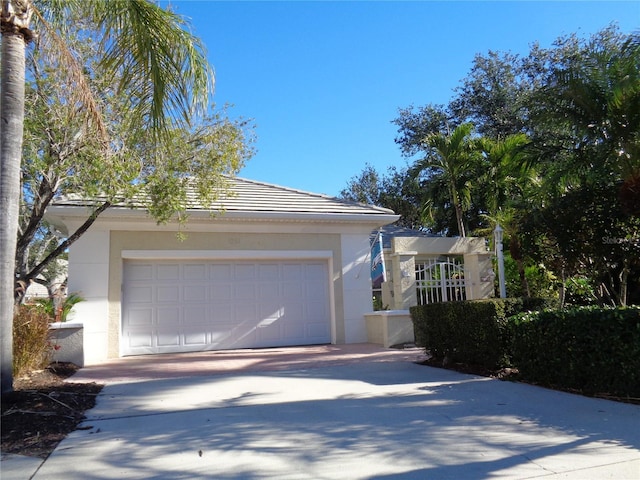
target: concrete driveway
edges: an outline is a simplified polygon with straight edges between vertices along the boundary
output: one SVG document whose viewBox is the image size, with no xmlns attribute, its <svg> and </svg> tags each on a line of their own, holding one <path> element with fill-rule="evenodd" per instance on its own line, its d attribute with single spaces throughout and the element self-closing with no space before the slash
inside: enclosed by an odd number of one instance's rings
<svg viewBox="0 0 640 480">
<path fill-rule="evenodd" d="M 509 479 L 547 478 L 554 479 L 640 479 L 640 406 L 582 397 L 522 384 L 516 384 L 416 365 L 417 351 L 392 351 L 370 346 L 345 346 L 342 357 L 334 352 L 335 361 L 323 360 L 321 354 L 301 355 L 285 369 L 273 355 L 271 369 L 268 360 L 257 362 L 252 366 L 207 374 L 197 366 L 180 375 L 165 370 L 164 378 L 129 378 L 117 368 L 82 427 L 65 439 L 32 477 L 36 479 L 188 479 L 199 478 L 230 479 L 460 479 L 500 478 Z M 152 370 L 163 369 L 160 357 L 135 358 Z"/>
</svg>

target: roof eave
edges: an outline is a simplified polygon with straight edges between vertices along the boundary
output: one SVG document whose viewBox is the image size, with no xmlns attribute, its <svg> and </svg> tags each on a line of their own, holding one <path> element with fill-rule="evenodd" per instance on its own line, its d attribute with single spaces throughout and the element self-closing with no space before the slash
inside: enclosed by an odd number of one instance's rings
<svg viewBox="0 0 640 480">
<path fill-rule="evenodd" d="M 401 216 L 391 213 L 382 212 L 376 213 L 307 212 L 250 211 L 226 211 L 215 213 L 204 210 L 188 210 L 189 221 L 199 222 L 210 221 L 283 222 L 332 223 L 366 224 L 380 226 L 392 223 L 398 220 Z M 70 219 L 77 218 L 82 221 L 88 217 L 90 209 L 86 206 L 54 205 L 47 208 L 47 216 L 51 219 Z M 100 215 L 99 219 L 119 220 L 143 219 L 155 223 L 146 211 L 120 207 L 111 207 Z"/>
</svg>

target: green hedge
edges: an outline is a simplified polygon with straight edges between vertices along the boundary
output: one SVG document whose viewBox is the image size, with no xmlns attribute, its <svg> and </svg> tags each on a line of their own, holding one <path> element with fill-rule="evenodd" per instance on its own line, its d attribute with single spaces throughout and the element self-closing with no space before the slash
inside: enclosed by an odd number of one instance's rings
<svg viewBox="0 0 640 480">
<path fill-rule="evenodd" d="M 417 344 L 426 348 L 430 354 L 439 359 L 447 359 L 452 362 L 479 365 L 492 369 L 506 363 L 509 356 L 510 334 L 507 318 L 522 312 L 546 308 L 554 306 L 553 300 L 533 298 L 511 298 L 507 299 L 490 299 L 455 302 L 435 303 L 411 308 L 411 316 L 413 321 Z"/>
<path fill-rule="evenodd" d="M 609 309 L 585 307 L 580 308 L 522 314 L 509 320 L 512 337 L 511 354 L 513 364 L 518 367 L 521 377 L 525 380 L 553 387 L 576 389 L 588 394 L 604 394 L 640 398 L 640 307 Z"/>
</svg>

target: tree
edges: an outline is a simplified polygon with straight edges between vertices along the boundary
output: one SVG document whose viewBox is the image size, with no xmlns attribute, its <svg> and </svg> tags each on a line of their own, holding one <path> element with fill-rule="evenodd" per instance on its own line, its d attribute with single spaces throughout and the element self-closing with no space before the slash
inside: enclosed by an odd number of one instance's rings
<svg viewBox="0 0 640 480">
<path fill-rule="evenodd" d="M 358 175 L 351 178 L 348 182 L 347 187 L 340 192 L 339 197 L 343 199 L 364 204 L 382 206 L 380 197 L 382 188 L 380 175 L 372 165 L 366 164 L 362 172 Z"/>
<path fill-rule="evenodd" d="M 398 135 L 395 139 L 395 143 L 399 145 L 402 153 L 405 157 L 410 157 L 422 152 L 423 146 L 423 139 L 431 135 L 440 134 L 447 135 L 460 123 L 447 108 L 441 105 L 436 105 L 430 104 L 425 106 L 416 108 L 413 105 L 407 108 L 402 108 L 398 110 L 399 116 L 392 121 L 398 128 Z"/>
<path fill-rule="evenodd" d="M 553 266 L 566 274 L 561 277 L 583 276 L 592 279 L 597 288 L 596 293 L 599 303 L 611 305 L 627 305 L 629 281 L 634 272 L 640 265 L 640 257 L 637 252 L 640 247 L 640 218 L 630 216 L 624 212 L 617 198 L 616 190 L 605 184 L 580 186 L 550 201 L 544 207 L 523 220 L 523 229 L 537 244 L 527 246 L 532 253 L 542 253 L 547 263 L 554 254 L 559 265 Z"/>
<path fill-rule="evenodd" d="M 200 42 L 187 31 L 181 18 L 145 0 L 82 1 L 78 0 L 58 1 L 1 0 L 0 16 L 2 40 L 0 107 L 0 196 L 3 206 L 0 224 L 0 280 L 2 284 L 0 296 L 1 372 L 1 391 L 6 392 L 12 389 L 12 323 L 14 296 L 14 271 L 20 195 L 20 178 L 24 117 L 25 83 L 25 46 L 32 40 L 31 21 L 33 14 L 38 32 L 38 47 L 47 53 L 53 65 L 64 69 L 67 73 L 66 82 L 59 87 L 68 94 L 67 103 L 74 106 L 83 126 L 81 135 L 98 134 L 104 159 L 111 159 L 112 146 L 98 96 L 88 85 L 87 74 L 62 39 L 72 17 L 89 19 L 96 29 L 104 55 L 99 64 L 119 81 L 114 86 L 122 98 L 129 98 L 127 120 L 139 125 L 146 125 L 149 137 L 158 142 L 172 127 L 179 124 L 188 125 L 194 113 L 203 112 L 208 106 L 213 83 L 212 71 Z M 97 215 L 108 206 L 108 201 L 93 212 Z M 74 240 L 73 235 L 67 241 L 67 246 Z"/>
<path fill-rule="evenodd" d="M 541 153 L 537 166 L 544 173 L 541 188 L 543 203 L 531 211 L 538 224 L 528 227 L 553 246 L 562 260 L 562 270 L 567 269 L 570 275 L 586 275 L 599 287 L 598 295 L 601 303 L 627 304 L 628 283 L 638 266 L 637 242 L 638 224 L 637 205 L 640 201 L 636 184 L 640 167 L 640 35 L 621 36 L 613 27 L 602 31 L 587 41 L 579 41 L 573 37 L 562 41 L 562 54 L 557 62 L 549 67 L 545 84 L 531 98 L 532 146 Z"/>
<path fill-rule="evenodd" d="M 454 210 L 456 218 L 458 233 L 461 237 L 465 237 L 466 233 L 464 213 L 469 207 L 471 202 L 471 179 L 469 175 L 474 169 L 474 165 L 478 159 L 478 151 L 475 143 L 471 137 L 474 125 L 468 123 L 459 126 L 449 135 L 438 133 L 430 135 L 423 139 L 424 158 L 416 162 L 411 173 L 416 177 L 424 174 L 428 180 L 432 181 L 434 175 L 441 179 L 446 186 L 450 200 Z"/>
<path fill-rule="evenodd" d="M 348 183 L 346 188 L 341 191 L 339 197 L 344 199 L 391 209 L 401 217 L 395 224 L 406 228 L 417 229 L 424 229 L 421 215 L 423 191 L 415 180 L 409 176 L 406 169 L 399 170 L 392 166 L 388 168 L 386 174 L 381 175 L 368 163 L 360 174 L 351 178 Z"/>
<path fill-rule="evenodd" d="M 460 86 L 455 91 L 457 95 L 452 101 L 449 107 L 456 119 L 473 123 L 477 128 L 478 134 L 494 139 L 504 139 L 508 136 L 524 132 L 526 122 L 526 98 L 531 90 L 520 58 L 515 54 L 490 51 L 484 56 L 479 54 L 475 56 L 471 70 Z"/>
<path fill-rule="evenodd" d="M 530 296 L 530 290 L 525 272 L 525 260 L 520 236 L 519 219 L 522 211 L 526 209 L 526 203 L 533 197 L 532 189 L 537 183 L 537 177 L 534 170 L 527 161 L 529 140 L 525 134 L 520 133 L 507 136 L 501 140 L 494 140 L 484 137 L 477 142 L 482 152 L 484 173 L 480 178 L 477 197 L 482 196 L 487 212 L 486 218 L 491 222 L 491 231 L 486 231 L 487 236 L 491 236 L 493 230 L 498 223 L 503 228 L 505 241 L 508 245 L 511 257 L 516 263 L 522 291 L 526 296 Z"/>
</svg>

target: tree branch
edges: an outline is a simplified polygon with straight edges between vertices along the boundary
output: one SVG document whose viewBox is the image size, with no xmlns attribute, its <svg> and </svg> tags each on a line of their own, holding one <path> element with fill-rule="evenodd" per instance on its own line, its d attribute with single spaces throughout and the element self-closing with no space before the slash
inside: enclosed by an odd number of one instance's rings
<svg viewBox="0 0 640 480">
<path fill-rule="evenodd" d="M 87 220 L 71 235 L 65 240 L 42 261 L 29 272 L 17 279 L 17 283 L 21 281 L 27 284 L 32 279 L 38 276 L 50 262 L 54 260 L 64 252 L 88 230 L 98 217 L 102 213 L 110 207 L 113 203 L 106 201 L 95 210 L 91 214 Z"/>
</svg>

